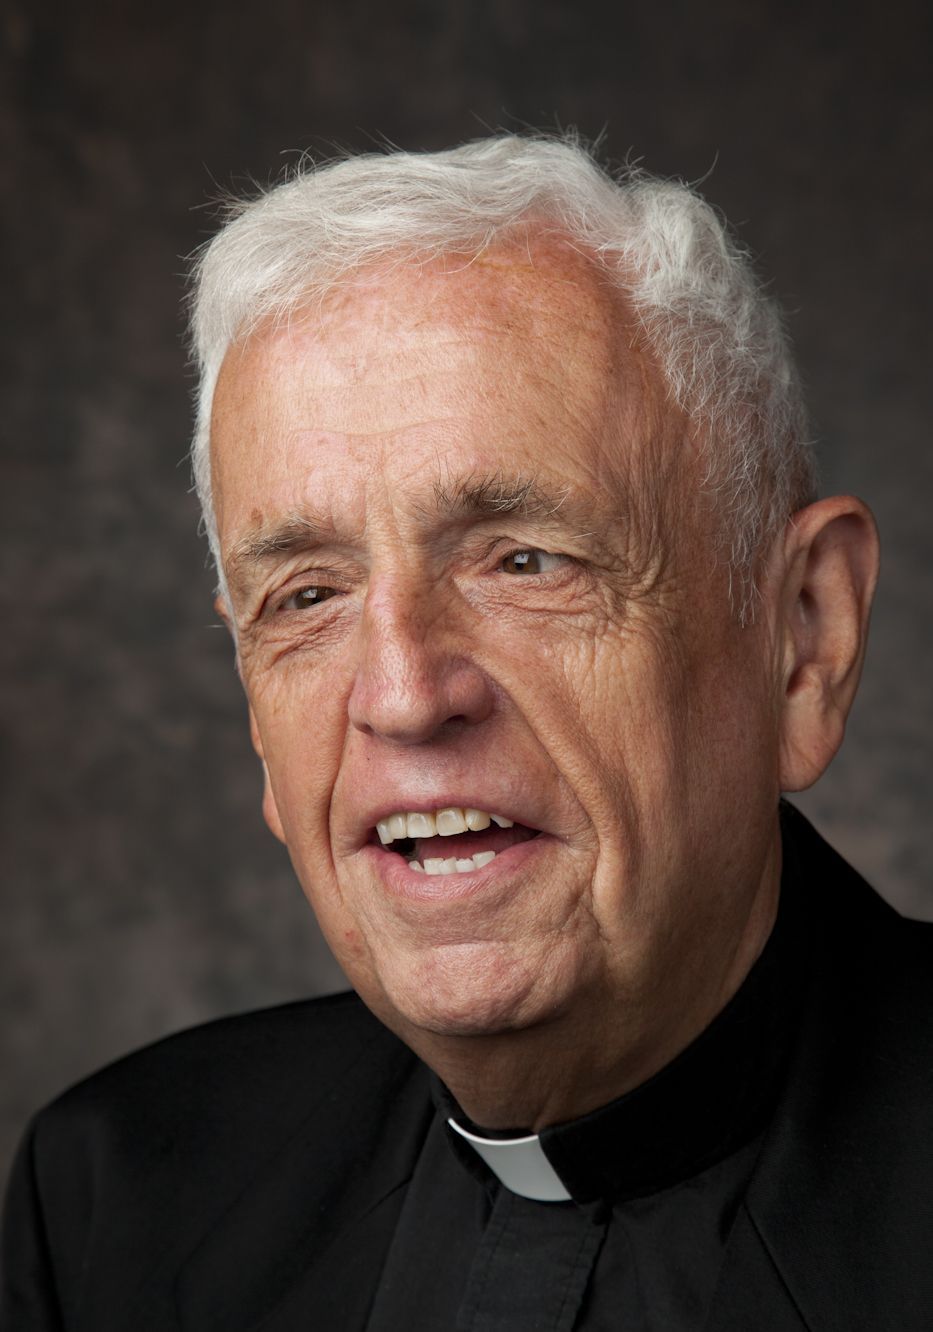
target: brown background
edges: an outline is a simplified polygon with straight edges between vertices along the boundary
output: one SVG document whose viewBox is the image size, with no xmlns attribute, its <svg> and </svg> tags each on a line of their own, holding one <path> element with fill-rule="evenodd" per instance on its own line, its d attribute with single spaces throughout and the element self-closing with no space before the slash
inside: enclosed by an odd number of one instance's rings
<svg viewBox="0 0 933 1332">
<path fill-rule="evenodd" d="M 931 533 L 931 111 L 925 3 L 820 6 L 763 0 L 599 5 L 538 0 L 314 3 L 308 0 L 140 5 L 7 0 L 2 14 L 3 352 L 2 800 L 3 898 L 0 914 L 0 1171 L 28 1110 L 104 1060 L 188 1022 L 339 985 L 283 854 L 259 821 L 259 785 L 228 645 L 209 610 L 211 589 L 184 460 L 192 383 L 182 347 L 182 260 L 212 229 L 204 203 L 218 188 L 272 178 L 303 149 L 364 148 L 381 135 L 407 148 L 441 147 L 494 126 L 575 124 L 592 136 L 606 126 L 609 153 L 640 157 L 652 171 L 707 178 L 705 191 L 737 224 L 788 308 L 817 419 L 827 488 L 854 488 L 876 508 L 887 544 L 871 658 L 844 755 L 805 806 L 836 842 L 903 910 L 933 916 Z"/>
</svg>

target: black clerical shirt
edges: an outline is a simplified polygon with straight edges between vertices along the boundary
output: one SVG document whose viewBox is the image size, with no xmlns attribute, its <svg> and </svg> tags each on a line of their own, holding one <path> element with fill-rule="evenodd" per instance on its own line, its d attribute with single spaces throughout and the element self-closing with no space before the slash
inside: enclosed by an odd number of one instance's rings
<svg viewBox="0 0 933 1332">
<path fill-rule="evenodd" d="M 728 1006 L 687 1050 L 643 1086 L 577 1121 L 543 1130 L 540 1144 L 573 1201 L 540 1203 L 517 1195 L 502 1186 L 469 1144 L 447 1126 L 448 1117 L 484 1137 L 504 1137 L 471 1124 L 443 1086 L 435 1084 L 436 1115 L 420 1153 L 375 1295 L 366 1332 L 442 1332 L 609 1332 L 692 1332 L 701 1327 L 715 1289 L 732 1223 L 751 1175 L 766 1126 L 776 1101 L 804 990 L 807 951 L 786 873 L 778 919 L 763 953 Z"/>
<path fill-rule="evenodd" d="M 901 920 L 794 814 L 784 820 L 785 872 L 777 931 L 734 1002 L 687 1052 L 643 1087 L 580 1122 L 544 1130 L 542 1148 L 575 1201 L 537 1204 L 508 1195 L 445 1120 L 458 1108 L 432 1103 L 428 1070 L 349 994 L 202 1025 L 121 1060 L 58 1098 L 32 1125 L 14 1166 L 3 1233 L 0 1326 L 13 1332 L 168 1332 L 431 1332 L 431 1328 L 618 1328 L 715 1328 L 717 1332 L 928 1332 L 933 1326 L 933 1277 L 928 1257 L 933 1221 L 932 926 Z"/>
</svg>

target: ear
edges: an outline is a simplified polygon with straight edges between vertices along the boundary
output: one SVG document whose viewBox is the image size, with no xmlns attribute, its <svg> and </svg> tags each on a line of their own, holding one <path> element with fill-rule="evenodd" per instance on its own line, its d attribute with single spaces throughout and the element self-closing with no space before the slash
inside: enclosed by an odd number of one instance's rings
<svg viewBox="0 0 933 1332">
<path fill-rule="evenodd" d="M 250 706 L 249 715 L 250 734 L 253 746 L 262 764 L 264 787 L 262 803 L 262 811 L 267 825 L 275 836 L 284 844 L 286 840 L 282 823 L 278 811 L 273 791 L 268 768 L 264 756 L 262 741 L 257 722 L 253 711 Z"/>
<path fill-rule="evenodd" d="M 847 717 L 855 695 L 864 658 L 871 604 L 878 573 L 879 550 L 876 524 L 867 506 L 852 496 L 837 496 L 814 503 L 795 515 L 785 531 L 781 609 L 782 678 L 780 772 L 781 790 L 800 791 L 813 784 L 829 764 L 842 742 Z"/>
</svg>

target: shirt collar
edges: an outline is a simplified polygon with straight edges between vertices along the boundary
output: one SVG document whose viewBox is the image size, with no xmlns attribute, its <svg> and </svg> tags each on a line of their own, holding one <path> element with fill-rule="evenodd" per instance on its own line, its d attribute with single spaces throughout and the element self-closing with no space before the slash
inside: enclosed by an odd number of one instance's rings
<svg viewBox="0 0 933 1332">
<path fill-rule="evenodd" d="M 551 1202 L 571 1200 L 571 1195 L 547 1157 L 537 1134 L 497 1139 L 482 1136 L 464 1127 L 453 1117 L 447 1117 L 448 1127 L 467 1142 L 490 1170 L 504 1186 L 520 1196 L 537 1201 Z"/>
</svg>

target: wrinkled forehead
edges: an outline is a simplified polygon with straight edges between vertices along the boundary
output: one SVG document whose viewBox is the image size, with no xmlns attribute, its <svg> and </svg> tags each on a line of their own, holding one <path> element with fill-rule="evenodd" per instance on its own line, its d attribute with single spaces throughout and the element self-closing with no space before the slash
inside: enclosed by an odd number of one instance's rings
<svg viewBox="0 0 933 1332">
<path fill-rule="evenodd" d="M 415 338 L 426 329 L 446 328 L 453 332 L 487 332 L 548 342 L 556 337 L 592 339 L 610 354 L 618 338 L 620 323 L 628 324 L 623 299 L 594 259 L 558 236 L 526 235 L 473 256 L 447 255 L 419 263 L 399 255 L 370 265 L 333 288 L 315 308 L 322 332 L 339 341 L 342 335 L 352 337 L 361 320 L 397 337 Z"/>
<path fill-rule="evenodd" d="M 508 472 L 512 461 L 525 473 L 537 454 L 543 466 L 551 459 L 600 488 L 630 485 L 647 464 L 656 477 L 662 455 L 672 457 L 670 436 L 678 431 L 656 370 L 622 297 L 591 259 L 552 237 L 528 239 L 469 260 L 453 256 L 421 264 L 402 262 L 365 271 L 285 319 L 262 326 L 228 352 L 218 383 L 212 429 L 212 468 L 220 528 L 235 491 L 246 498 L 238 473 L 246 466 L 258 486 L 315 458 L 318 463 L 339 448 L 343 457 L 362 451 L 372 460 L 407 453 L 423 461 L 433 440 L 447 469 L 456 458 L 458 438 L 473 449 L 482 468 Z"/>
<path fill-rule="evenodd" d="M 263 376 L 299 373 L 296 355 L 299 337 L 307 353 L 300 365 L 300 375 L 310 388 L 345 389 L 350 410 L 361 385 L 378 394 L 382 370 L 390 378 L 400 355 L 421 356 L 426 373 L 441 360 L 452 342 L 472 346 L 477 373 L 498 364 L 503 356 L 512 369 L 530 361 L 553 382 L 559 372 L 571 373 L 580 390 L 600 400 L 613 388 L 632 410 L 657 411 L 666 400 L 660 376 L 639 335 L 638 325 L 623 296 L 593 259 L 558 237 L 525 237 L 472 258 L 451 255 L 418 264 L 403 258 L 380 262 L 340 282 L 322 298 L 299 305 L 285 317 L 266 321 L 227 352 L 217 391 L 227 397 L 255 390 L 255 361 L 263 362 Z"/>
</svg>

